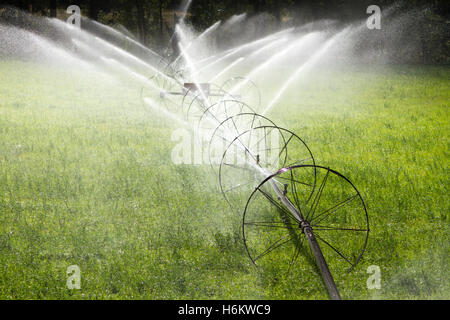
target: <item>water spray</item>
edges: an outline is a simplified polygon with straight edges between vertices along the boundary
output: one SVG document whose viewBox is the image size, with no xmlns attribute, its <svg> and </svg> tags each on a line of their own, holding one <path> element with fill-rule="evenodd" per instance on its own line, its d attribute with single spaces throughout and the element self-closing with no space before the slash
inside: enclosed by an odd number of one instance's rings
<svg viewBox="0 0 450 320">
<path fill-rule="evenodd" d="M 369 232 L 369 223 L 367 211 L 363 200 L 359 192 L 349 179 L 336 171 L 316 164 L 309 148 L 304 141 L 291 131 L 278 126 L 272 121 L 241 100 L 240 96 L 245 96 L 242 84 L 252 82 L 247 78 L 239 78 L 231 82 L 231 91 L 227 92 L 227 86 L 218 86 L 212 83 L 244 58 L 238 59 L 219 72 L 210 82 L 200 83 L 195 77 L 198 71 L 183 46 L 179 44 L 182 55 L 194 80 L 185 79 L 184 85 L 179 87 L 179 91 L 171 93 L 182 98 L 179 104 L 179 111 L 185 112 L 187 121 L 207 133 L 202 135 L 202 139 L 209 142 L 208 153 L 211 166 L 218 176 L 221 192 L 233 210 L 242 211 L 242 232 L 244 244 L 249 257 L 256 266 L 276 252 L 278 257 L 287 257 L 285 249 L 291 244 L 294 248 L 289 265 L 290 270 L 301 251 L 305 254 L 305 248 L 302 243 L 305 239 L 312 253 L 331 299 L 341 299 L 340 295 L 326 259 L 330 254 L 334 254 L 348 264 L 347 271 L 352 270 L 359 262 L 366 248 Z M 270 109 L 290 84 L 304 69 L 302 64 L 288 79 L 264 112 Z M 314 63 L 333 43 L 334 37 L 322 46 L 316 54 L 306 64 Z M 253 74 L 287 53 L 285 49 L 255 69 Z M 248 192 L 249 196 L 245 204 L 234 202 L 234 195 Z M 215 147 L 225 145 L 217 172 Z M 289 50 L 305 42 L 305 37 L 288 47 Z M 214 94 L 212 88 L 220 88 L 220 94 Z M 229 159 L 234 159 L 235 163 L 230 163 Z"/>
</svg>

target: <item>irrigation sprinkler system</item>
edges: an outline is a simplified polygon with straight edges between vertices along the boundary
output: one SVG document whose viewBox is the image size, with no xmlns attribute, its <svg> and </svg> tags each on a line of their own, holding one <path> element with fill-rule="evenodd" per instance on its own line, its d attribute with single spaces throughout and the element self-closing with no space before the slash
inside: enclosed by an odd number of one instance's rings
<svg viewBox="0 0 450 320">
<path fill-rule="evenodd" d="M 241 77 L 232 77 L 220 85 L 208 82 L 202 83 L 186 80 L 181 66 L 167 63 L 159 69 L 165 71 L 154 74 L 140 92 L 144 102 L 147 97 L 159 96 L 159 102 L 166 107 L 168 112 L 182 113 L 193 129 L 202 132 L 202 138 L 208 142 L 209 163 L 217 176 L 222 194 L 232 209 L 242 213 L 242 230 L 243 242 L 249 257 L 256 266 L 275 259 L 288 265 L 290 271 L 300 253 L 305 254 L 309 247 L 331 299 L 341 299 L 327 261 L 333 256 L 332 272 L 350 271 L 357 265 L 366 249 L 369 232 L 369 221 L 366 207 L 359 191 L 346 177 L 334 170 L 316 164 L 312 152 L 304 141 L 292 131 L 278 126 L 270 119 L 258 113 L 261 106 L 261 95 L 257 86 L 249 79 Z M 308 246 L 304 245 L 305 238 Z"/>
</svg>

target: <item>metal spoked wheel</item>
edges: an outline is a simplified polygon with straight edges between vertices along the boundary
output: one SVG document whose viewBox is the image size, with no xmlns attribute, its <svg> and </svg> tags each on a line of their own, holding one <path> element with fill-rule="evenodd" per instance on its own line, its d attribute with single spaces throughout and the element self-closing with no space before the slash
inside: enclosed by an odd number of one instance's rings
<svg viewBox="0 0 450 320">
<path fill-rule="evenodd" d="M 323 255 L 328 262 L 332 261 L 333 271 L 352 270 L 359 262 L 366 248 L 369 232 L 369 223 L 365 204 L 359 192 L 351 182 L 341 174 L 331 169 L 325 167 L 312 165 L 299 165 L 280 170 L 267 178 L 257 186 L 249 198 L 243 214 L 242 227 L 244 242 L 248 254 L 253 264 L 263 264 L 272 260 L 280 261 L 292 266 L 296 261 L 305 243 L 305 228 L 310 228 L 322 250 Z M 310 184 L 312 175 L 317 176 L 315 185 Z M 284 188 L 280 188 L 276 180 L 285 182 Z M 300 218 L 296 215 L 295 210 L 300 214 Z M 283 197 L 289 201 L 282 201 Z"/>
</svg>

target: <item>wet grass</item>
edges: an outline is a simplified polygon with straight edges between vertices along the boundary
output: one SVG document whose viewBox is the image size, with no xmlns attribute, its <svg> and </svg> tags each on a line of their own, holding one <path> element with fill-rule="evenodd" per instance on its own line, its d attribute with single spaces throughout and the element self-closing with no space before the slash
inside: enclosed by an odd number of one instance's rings
<svg viewBox="0 0 450 320">
<path fill-rule="evenodd" d="M 171 141 L 171 133 L 178 125 L 142 106 L 139 97 L 139 87 L 123 78 L 123 82 L 94 74 L 79 73 L 25 63 L 2 61 L 0 65 L 0 297 L 6 299 L 28 298 L 35 299 L 260 299 L 327 299 L 327 294 L 314 266 L 303 256 L 295 273 L 283 274 L 284 265 L 274 262 L 259 270 L 253 267 L 242 244 L 239 215 L 231 211 L 219 193 L 216 179 L 208 166 L 174 165 L 170 155 L 176 142 Z M 270 117 L 278 124 L 294 131 L 307 142 L 319 164 L 333 168 L 351 179 L 364 197 L 371 218 L 371 232 L 367 251 L 361 264 L 352 273 L 335 275 L 343 297 L 349 299 L 449 298 L 448 181 L 449 147 L 449 68 L 445 67 L 405 67 L 324 72 L 298 84 L 301 90 L 291 89 L 270 113 Z M 381 268 L 382 290 L 367 290 L 367 268 L 376 264 Z M 81 271 L 81 290 L 68 290 L 66 268 L 77 264 Z M 263 93 L 270 96 L 272 88 L 268 87 Z"/>
</svg>

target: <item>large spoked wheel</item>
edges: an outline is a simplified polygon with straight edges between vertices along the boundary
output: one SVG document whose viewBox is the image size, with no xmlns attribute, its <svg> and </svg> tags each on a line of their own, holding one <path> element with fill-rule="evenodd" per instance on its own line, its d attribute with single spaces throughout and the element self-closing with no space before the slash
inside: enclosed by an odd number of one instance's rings
<svg viewBox="0 0 450 320">
<path fill-rule="evenodd" d="M 298 165 L 282 169 L 270 176 L 257 186 L 249 198 L 245 207 L 242 223 L 242 228 L 245 247 L 250 258 L 254 264 L 259 265 L 275 261 L 288 264 L 290 268 L 296 262 L 300 252 L 309 251 L 304 232 L 306 224 L 310 226 L 332 271 L 352 270 L 359 262 L 366 248 L 369 232 L 369 221 L 367 211 L 363 200 L 359 192 L 349 179 L 334 170 L 325 167 L 313 165 Z M 286 202 L 281 201 L 282 196 L 288 200 L 302 217 L 306 223 L 301 223 L 301 218 L 286 206 Z M 311 184 L 312 176 L 316 176 L 316 184 Z"/>
</svg>

